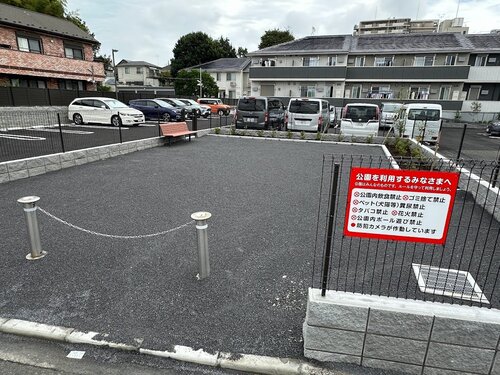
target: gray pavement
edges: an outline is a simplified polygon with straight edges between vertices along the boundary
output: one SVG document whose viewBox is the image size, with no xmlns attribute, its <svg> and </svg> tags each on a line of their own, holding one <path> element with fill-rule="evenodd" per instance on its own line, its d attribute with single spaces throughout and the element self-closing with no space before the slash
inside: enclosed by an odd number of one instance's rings
<svg viewBox="0 0 500 375">
<path fill-rule="evenodd" d="M 342 153 L 384 155 L 380 148 L 372 147 L 228 138 L 207 136 L 189 143 L 180 142 L 171 147 L 160 147 L 43 175 L 0 185 L 0 208 L 3 220 L 0 230 L 3 261 L 0 267 L 0 316 L 11 317 L 111 334 L 110 340 L 131 342 L 135 339 L 144 339 L 143 347 L 164 350 L 177 345 L 239 353 L 302 358 L 302 325 L 305 313 L 307 288 L 311 285 L 313 252 L 322 157 L 324 153 Z M 152 233 L 172 228 L 189 221 L 192 212 L 206 210 L 214 214 L 208 225 L 212 275 L 204 281 L 197 281 L 196 238 L 194 225 L 165 236 L 134 240 L 121 240 L 100 237 L 78 231 L 39 214 L 43 248 L 50 253 L 40 261 L 28 262 L 23 258 L 29 252 L 23 213 L 16 200 L 25 195 L 41 196 L 40 206 L 53 214 L 81 227 L 105 233 L 128 235 Z"/>
</svg>

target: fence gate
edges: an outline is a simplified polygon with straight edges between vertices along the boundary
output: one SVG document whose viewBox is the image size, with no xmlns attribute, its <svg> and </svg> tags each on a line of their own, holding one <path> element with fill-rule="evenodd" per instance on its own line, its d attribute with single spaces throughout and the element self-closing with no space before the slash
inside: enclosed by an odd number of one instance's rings
<svg viewBox="0 0 500 375">
<path fill-rule="evenodd" d="M 390 160 L 386 157 L 331 155 L 324 155 L 323 162 L 320 196 L 318 211 L 312 282 L 313 288 L 359 293 L 373 295 L 471 305 L 490 308 L 500 308 L 500 286 L 498 282 L 500 269 L 499 223 L 500 207 L 498 188 L 494 188 L 494 180 L 498 178 L 498 166 L 497 162 L 473 161 L 462 161 L 456 163 L 445 160 L 427 160 L 402 158 Z M 452 209 L 447 238 L 444 245 L 344 236 L 343 232 L 346 213 L 350 172 L 352 167 L 378 168 L 389 169 L 393 168 L 455 172 L 459 172 L 459 184 Z M 330 204 L 334 207 L 334 217 L 329 216 Z M 327 228 L 330 220 L 333 224 L 330 234 Z M 335 180 L 337 191 L 330 190 Z"/>
</svg>

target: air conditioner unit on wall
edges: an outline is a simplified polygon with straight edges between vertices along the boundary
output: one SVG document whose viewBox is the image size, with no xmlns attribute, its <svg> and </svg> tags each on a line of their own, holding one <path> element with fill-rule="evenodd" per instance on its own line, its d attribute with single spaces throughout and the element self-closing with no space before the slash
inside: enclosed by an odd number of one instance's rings
<svg viewBox="0 0 500 375">
<path fill-rule="evenodd" d="M 230 87 L 236 87 L 236 82 L 232 81 L 231 83 L 230 81 Z"/>
</svg>

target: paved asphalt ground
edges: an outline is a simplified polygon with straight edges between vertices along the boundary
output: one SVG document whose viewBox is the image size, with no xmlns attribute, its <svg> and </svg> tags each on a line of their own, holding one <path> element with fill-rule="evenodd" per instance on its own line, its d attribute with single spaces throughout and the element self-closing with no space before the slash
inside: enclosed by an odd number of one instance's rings
<svg viewBox="0 0 500 375">
<path fill-rule="evenodd" d="M 323 153 L 342 153 L 383 155 L 381 148 L 206 136 L 191 142 L 178 142 L 172 147 L 160 147 L 0 185 L 0 209 L 4 219 L 0 231 L 3 262 L 0 266 L 0 315 L 112 334 L 108 339 L 125 342 L 144 338 L 143 347 L 163 350 L 179 345 L 232 352 L 302 358 L 302 325 L 305 314 L 307 289 L 311 283 L 314 239 L 316 226 L 317 202 Z M 78 231 L 53 220 L 38 212 L 43 248 L 50 253 L 38 262 L 27 262 L 24 257 L 29 251 L 23 212 L 16 200 L 27 195 L 41 196 L 40 206 L 53 214 L 81 227 L 110 234 L 131 235 L 152 233 L 176 227 L 190 221 L 191 212 L 206 210 L 214 214 L 208 223 L 212 275 L 204 281 L 196 281 L 197 266 L 196 237 L 194 225 L 160 237 L 132 240 L 106 238 Z"/>
</svg>

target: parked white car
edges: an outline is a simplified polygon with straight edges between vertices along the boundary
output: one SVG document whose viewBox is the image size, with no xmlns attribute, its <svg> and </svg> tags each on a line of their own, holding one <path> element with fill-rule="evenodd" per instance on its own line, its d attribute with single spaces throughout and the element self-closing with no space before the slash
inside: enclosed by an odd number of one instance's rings
<svg viewBox="0 0 500 375">
<path fill-rule="evenodd" d="M 86 123 L 90 123 L 109 124 L 115 126 L 126 125 L 137 126 L 145 122 L 144 114 L 138 110 L 129 107 L 125 104 L 113 98 L 95 97 L 88 97 L 86 98 L 78 98 L 73 100 L 68 107 L 68 118 L 78 125 Z"/>
</svg>

